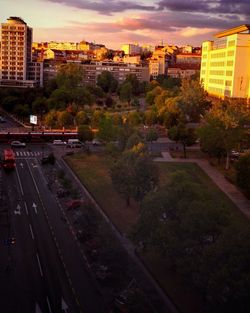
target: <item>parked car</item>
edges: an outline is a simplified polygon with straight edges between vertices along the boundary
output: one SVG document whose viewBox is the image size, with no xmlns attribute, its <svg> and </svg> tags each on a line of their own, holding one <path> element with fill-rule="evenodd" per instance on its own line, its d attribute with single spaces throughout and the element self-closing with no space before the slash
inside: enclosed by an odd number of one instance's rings
<svg viewBox="0 0 250 313">
<path fill-rule="evenodd" d="M 53 145 L 66 145 L 66 142 L 61 140 L 54 140 L 53 143 Z"/>
<path fill-rule="evenodd" d="M 101 140 L 96 139 L 94 139 L 93 138 L 92 143 L 94 146 L 100 146 L 104 144 L 100 141 Z"/>
<path fill-rule="evenodd" d="M 18 141 L 13 141 L 9 144 L 11 144 L 11 147 L 26 147 L 26 143 Z"/>
<path fill-rule="evenodd" d="M 67 202 L 66 203 L 67 210 L 73 210 L 79 208 L 83 203 L 83 201 L 78 199 L 74 200 L 71 200 Z"/>
</svg>

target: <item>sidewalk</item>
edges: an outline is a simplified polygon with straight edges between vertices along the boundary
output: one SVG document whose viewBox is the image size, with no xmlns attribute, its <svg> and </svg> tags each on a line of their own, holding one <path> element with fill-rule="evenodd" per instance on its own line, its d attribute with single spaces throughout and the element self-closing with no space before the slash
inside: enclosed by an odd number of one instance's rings
<svg viewBox="0 0 250 313">
<path fill-rule="evenodd" d="M 169 152 L 162 152 L 162 157 L 155 158 L 154 161 L 159 162 L 169 162 L 192 163 L 196 163 L 213 181 L 231 200 L 248 219 L 250 219 L 250 201 L 239 191 L 237 187 L 229 182 L 225 178 L 215 167 L 211 166 L 207 160 L 197 159 L 190 159 L 172 158 Z"/>
</svg>

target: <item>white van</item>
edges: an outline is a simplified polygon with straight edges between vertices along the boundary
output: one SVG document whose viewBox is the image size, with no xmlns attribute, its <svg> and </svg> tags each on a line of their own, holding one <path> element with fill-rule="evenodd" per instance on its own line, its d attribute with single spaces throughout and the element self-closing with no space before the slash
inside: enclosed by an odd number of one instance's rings
<svg viewBox="0 0 250 313">
<path fill-rule="evenodd" d="M 85 144 L 80 141 L 78 140 L 80 139 L 68 139 L 68 141 L 66 147 L 73 148 L 82 148 L 84 145 Z"/>
<path fill-rule="evenodd" d="M 61 140 L 53 140 L 53 145 L 66 145 L 66 142 Z"/>
</svg>

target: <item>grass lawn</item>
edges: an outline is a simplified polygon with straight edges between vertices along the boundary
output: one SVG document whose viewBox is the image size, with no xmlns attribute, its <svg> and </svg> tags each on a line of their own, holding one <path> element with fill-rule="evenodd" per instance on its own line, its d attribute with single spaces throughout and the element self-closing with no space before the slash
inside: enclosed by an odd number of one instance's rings
<svg viewBox="0 0 250 313">
<path fill-rule="evenodd" d="M 109 173 L 110 168 L 114 161 L 111 157 L 100 155 L 79 153 L 74 155 L 65 157 L 65 159 L 70 166 L 89 191 L 94 197 L 98 203 L 116 226 L 121 232 L 128 233 L 131 227 L 136 221 L 138 216 L 139 210 L 138 206 L 135 202 L 131 200 L 131 204 L 128 208 L 124 199 L 114 190 Z"/>
<path fill-rule="evenodd" d="M 139 215 L 139 207 L 136 202 L 132 202 L 130 208 L 126 207 L 126 203 L 118 194 L 114 189 L 109 174 L 109 170 L 114 160 L 110 157 L 102 154 L 98 155 L 93 154 L 87 155 L 83 153 L 79 153 L 65 158 L 67 162 L 83 183 L 91 193 L 112 221 L 121 232 L 128 232 L 136 222 Z M 149 253 L 140 256 L 145 264 L 150 270 L 159 283 L 166 292 L 183 313 L 201 313 L 201 299 L 198 292 L 193 290 L 187 283 L 183 281 L 181 277 L 167 270 L 164 266 L 163 260 L 155 254 Z M 237 218 L 240 221 L 244 219 L 239 211 L 227 197 L 196 164 L 188 163 L 167 163 L 159 162 L 158 164 L 160 171 L 160 184 L 166 183 L 170 174 L 182 169 L 190 176 L 190 180 L 194 181 L 204 186 L 216 203 L 222 203 L 231 213 L 233 218 Z"/>
</svg>

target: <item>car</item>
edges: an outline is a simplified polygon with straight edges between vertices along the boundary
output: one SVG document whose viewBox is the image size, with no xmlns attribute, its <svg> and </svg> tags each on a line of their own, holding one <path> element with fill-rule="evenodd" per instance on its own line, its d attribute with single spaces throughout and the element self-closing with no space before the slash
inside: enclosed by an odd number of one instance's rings
<svg viewBox="0 0 250 313">
<path fill-rule="evenodd" d="M 101 140 L 96 139 L 93 139 L 92 141 L 92 145 L 95 146 L 100 146 L 104 144 L 100 141 Z"/>
<path fill-rule="evenodd" d="M 9 144 L 11 144 L 11 147 L 26 147 L 26 143 L 18 141 L 13 141 Z"/>
<path fill-rule="evenodd" d="M 77 200 L 71 200 L 67 202 L 66 203 L 67 210 L 74 210 L 79 208 L 83 203 L 83 201 L 79 199 L 75 199 Z"/>
<path fill-rule="evenodd" d="M 53 140 L 53 145 L 66 145 L 66 142 L 61 140 Z"/>
</svg>

